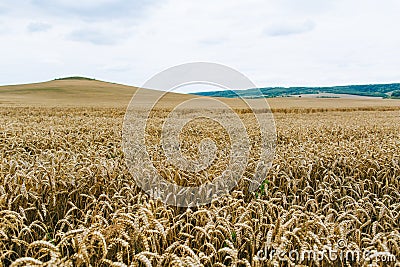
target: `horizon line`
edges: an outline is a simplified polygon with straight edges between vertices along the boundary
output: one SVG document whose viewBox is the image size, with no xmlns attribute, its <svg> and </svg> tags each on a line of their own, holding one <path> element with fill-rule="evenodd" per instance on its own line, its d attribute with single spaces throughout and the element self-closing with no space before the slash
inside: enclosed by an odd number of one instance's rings
<svg viewBox="0 0 400 267">
<path fill-rule="evenodd" d="M 383 82 L 361 83 L 353 83 L 329 85 L 300 85 L 282 86 L 278 85 L 272 86 L 259 86 L 254 88 L 232 89 L 222 90 L 210 91 L 206 91 L 209 92 L 227 91 L 246 90 L 258 89 L 269 88 L 283 88 L 287 89 L 292 88 L 323 88 L 336 87 L 355 86 L 359 86 L 382 85 L 389 85 L 400 84 L 400 80 L 396 82 Z M 83 76 L 75 75 L 73 76 L 69 76 L 54 78 L 49 80 L 30 82 L 25 83 L 9 84 L 0 84 L 0 87 L 24 85 L 37 84 L 55 81 L 72 80 L 95 81 L 108 83 L 134 87 L 141 88 L 141 86 L 124 83 L 120 82 L 112 81 L 108 81 L 96 78 L 89 77 Z M 152 89 L 151 87 L 146 89 Z M 156 90 L 161 90 L 159 89 L 153 89 Z M 200 92 L 202 91 L 197 91 Z"/>
</svg>

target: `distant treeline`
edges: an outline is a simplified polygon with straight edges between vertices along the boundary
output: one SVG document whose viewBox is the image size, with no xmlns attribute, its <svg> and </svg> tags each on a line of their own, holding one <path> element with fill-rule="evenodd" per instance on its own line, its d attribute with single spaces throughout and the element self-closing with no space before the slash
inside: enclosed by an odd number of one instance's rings
<svg viewBox="0 0 400 267">
<path fill-rule="evenodd" d="M 392 92 L 391 96 L 396 98 L 400 98 L 400 90 L 399 90 Z"/>
<path fill-rule="evenodd" d="M 347 94 L 372 97 L 393 98 L 400 98 L 400 82 L 395 84 L 382 84 L 360 85 L 337 86 L 329 87 L 271 87 L 255 89 L 239 90 L 214 91 L 210 92 L 205 92 L 193 93 L 197 95 L 209 96 L 233 98 L 238 97 L 252 98 L 267 97 L 281 97 L 294 95 L 326 93 L 339 94 Z"/>
</svg>

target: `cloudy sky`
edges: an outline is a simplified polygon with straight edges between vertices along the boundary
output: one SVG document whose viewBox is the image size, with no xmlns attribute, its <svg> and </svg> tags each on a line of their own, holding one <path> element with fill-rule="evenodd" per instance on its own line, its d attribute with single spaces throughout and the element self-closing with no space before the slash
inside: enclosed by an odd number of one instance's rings
<svg viewBox="0 0 400 267">
<path fill-rule="evenodd" d="M 76 75 L 133 85 L 141 85 L 154 74 L 174 65 L 196 61 L 207 61 L 225 64 L 242 72 L 255 82 L 256 86 L 308 86 L 400 82 L 400 1 L 395 0 L 198 0 L 24 0 L 10 1 L 0 0 L 0 84 L 14 84 L 44 81 L 59 77 Z"/>
</svg>

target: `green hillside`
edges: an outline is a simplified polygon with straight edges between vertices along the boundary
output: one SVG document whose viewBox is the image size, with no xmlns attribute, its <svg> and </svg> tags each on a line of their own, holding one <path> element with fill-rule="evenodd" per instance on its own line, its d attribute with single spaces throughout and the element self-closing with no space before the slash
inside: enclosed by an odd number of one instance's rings
<svg viewBox="0 0 400 267">
<path fill-rule="evenodd" d="M 346 94 L 372 97 L 393 98 L 400 98 L 400 83 L 393 84 L 381 84 L 359 85 L 338 86 L 328 87 L 269 87 L 257 89 L 237 90 L 215 91 L 193 93 L 197 95 L 208 96 L 223 97 L 234 98 L 239 96 L 247 98 L 272 97 L 277 97 L 294 95 L 326 93 L 337 94 Z"/>
</svg>

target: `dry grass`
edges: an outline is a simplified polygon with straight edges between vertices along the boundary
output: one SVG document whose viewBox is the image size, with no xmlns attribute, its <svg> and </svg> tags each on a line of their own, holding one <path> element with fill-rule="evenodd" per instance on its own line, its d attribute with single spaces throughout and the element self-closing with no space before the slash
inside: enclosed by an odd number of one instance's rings
<svg viewBox="0 0 400 267">
<path fill-rule="evenodd" d="M 281 250 L 302 249 L 322 249 L 344 239 L 351 248 L 388 251 L 400 259 L 400 122 L 398 110 L 378 111 L 326 112 L 304 114 L 304 110 L 286 108 L 276 115 L 278 138 L 277 154 L 272 168 L 266 178 L 268 182 L 256 194 L 250 195 L 239 187 L 231 195 L 215 201 L 209 205 L 195 209 L 167 207 L 148 198 L 135 184 L 125 165 L 120 144 L 124 110 L 113 108 L 4 108 L 0 109 L 0 148 L 1 153 L 0 172 L 0 266 L 46 265 L 55 266 L 279 266 L 277 261 L 258 261 L 255 254 L 266 246 Z M 325 259 L 318 266 L 342 266 L 346 263 L 333 263 Z M 347 263 L 353 266 L 366 266 L 367 262 Z M 317 266 L 318 262 L 301 262 L 306 265 Z M 380 267 L 387 264 L 376 262 Z"/>
</svg>

